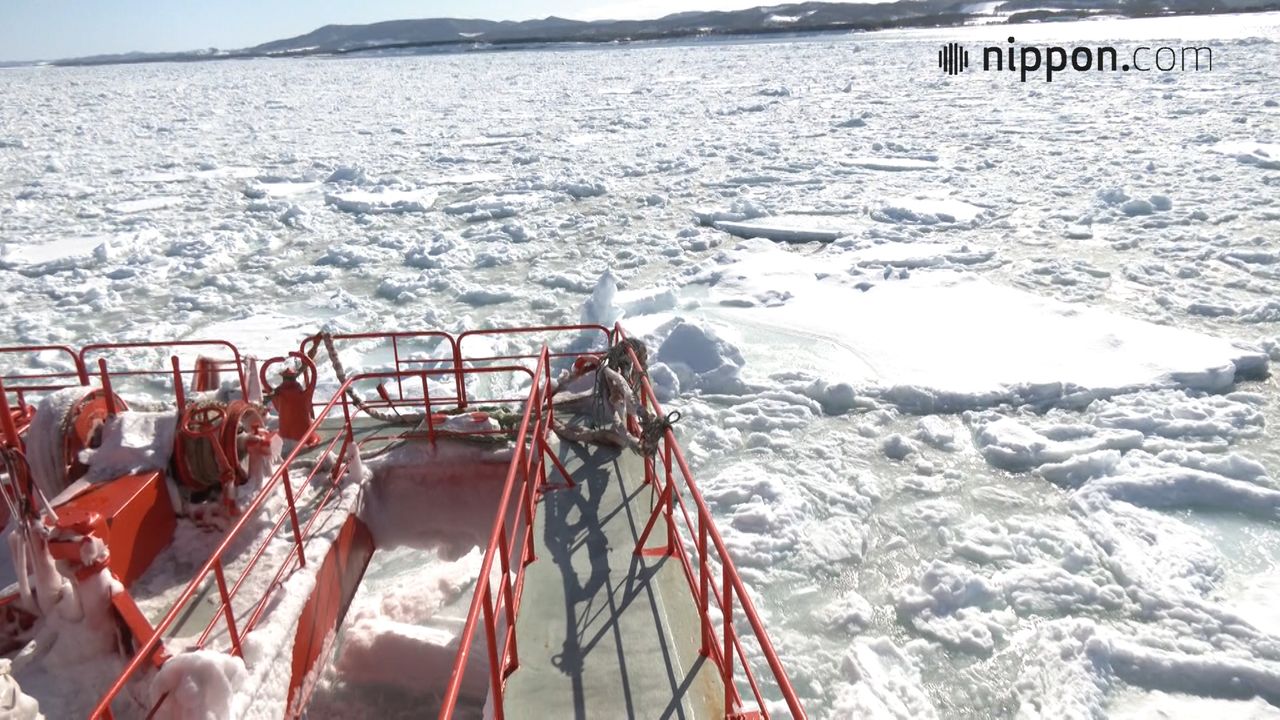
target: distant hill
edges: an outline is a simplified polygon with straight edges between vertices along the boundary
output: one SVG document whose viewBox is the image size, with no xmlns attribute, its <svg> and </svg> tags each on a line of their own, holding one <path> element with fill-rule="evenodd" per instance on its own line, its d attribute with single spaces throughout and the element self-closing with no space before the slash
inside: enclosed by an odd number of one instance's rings
<svg viewBox="0 0 1280 720">
<path fill-rule="evenodd" d="M 540 20 L 502 21 L 439 19 L 391 21 L 357 26 L 326 26 L 297 37 L 270 42 L 246 50 L 257 55 L 313 53 L 347 53 L 391 47 L 475 44 L 507 44 L 561 42 L 604 42 L 733 34 L 748 34 L 860 28 L 940 15 L 959 14 L 966 3 L 949 0 L 899 0 L 892 2 L 858 4 L 813 2 L 764 7 L 735 11 L 705 11 L 683 12 L 652 20 L 584 22 L 552 17 Z"/>
<path fill-rule="evenodd" d="M 896 0 L 892 2 L 850 3 L 812 2 L 761 7 L 735 11 L 698 11 L 678 13 L 651 20 L 585 22 L 554 17 L 537 20 L 505 21 L 445 18 L 389 21 L 363 25 L 327 25 L 308 33 L 240 50 L 223 51 L 215 49 L 176 53 L 133 53 L 61 60 L 52 64 L 69 65 L 217 60 L 222 59 L 387 53 L 464 51 L 561 43 L 602 43 L 723 36 L 965 25 L 978 19 L 1023 22 L 1065 14 L 1075 17 L 1097 15 L 1142 16 L 1280 10 L 1280 0 L 1008 0 L 994 7 L 978 0 Z"/>
<path fill-rule="evenodd" d="M 266 43 L 249 49 L 250 53 L 273 54 L 309 49 L 334 50 L 368 46 L 422 42 L 438 42 L 453 41 L 483 35 L 501 26 L 495 21 L 440 18 L 430 19 L 388 21 L 365 25 L 328 25 L 300 36 Z"/>
</svg>

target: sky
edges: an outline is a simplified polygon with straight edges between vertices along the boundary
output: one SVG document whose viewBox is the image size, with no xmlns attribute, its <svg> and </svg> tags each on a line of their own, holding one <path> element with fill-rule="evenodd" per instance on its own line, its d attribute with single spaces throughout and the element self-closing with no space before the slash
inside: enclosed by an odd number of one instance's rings
<svg viewBox="0 0 1280 720">
<path fill-rule="evenodd" d="M 688 10 L 726 10 L 766 4 L 771 0 L 267 0 L 0 0 L 0 61 L 27 61 L 135 51 L 177 51 L 213 47 L 232 50 L 305 33 L 327 24 L 358 24 L 388 20 L 435 17 L 454 17 L 521 20 L 552 15 L 577 19 L 645 19 Z"/>
</svg>

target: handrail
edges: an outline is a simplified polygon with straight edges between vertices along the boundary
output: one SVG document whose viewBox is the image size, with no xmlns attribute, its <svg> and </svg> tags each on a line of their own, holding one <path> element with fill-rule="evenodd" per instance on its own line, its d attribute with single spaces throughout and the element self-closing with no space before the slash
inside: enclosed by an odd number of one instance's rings
<svg viewBox="0 0 1280 720">
<path fill-rule="evenodd" d="M 451 718 L 456 708 L 477 625 L 483 611 L 485 636 L 489 659 L 489 675 L 495 720 L 504 720 L 503 697 L 504 681 L 518 663 L 515 635 L 515 619 L 523 589 L 524 569 L 533 560 L 534 480 L 546 480 L 541 463 L 535 471 L 532 461 L 540 458 L 545 448 L 543 441 L 551 421 L 550 391 L 551 385 L 549 350 L 543 345 L 525 411 L 516 437 L 514 454 L 508 470 L 493 527 L 477 580 L 477 584 L 461 635 L 439 714 L 440 719 Z M 499 559 L 502 581 L 500 597 L 495 601 L 492 574 L 495 558 Z M 507 623 L 501 644 L 498 639 L 497 616 L 504 608 Z M 520 554 L 516 578 L 511 578 L 511 566 L 518 550 Z M 507 519 L 514 509 L 511 539 L 507 535 Z M 517 490 L 519 481 L 520 504 L 512 506 L 512 499 Z M 530 420 L 533 419 L 533 431 L 530 438 Z M 518 526 L 523 515 L 523 532 Z"/>
<path fill-rule="evenodd" d="M 464 355 L 464 341 L 469 337 L 484 337 L 526 335 L 544 336 L 550 333 L 601 332 L 606 348 L 612 343 L 613 334 L 605 325 L 588 323 L 507 328 L 490 328 L 464 331 L 455 336 L 447 332 L 435 330 L 425 331 L 383 331 L 352 333 L 333 333 L 328 336 L 335 341 L 370 340 L 390 341 L 394 367 L 397 372 L 410 365 L 437 364 L 451 363 L 453 368 L 476 367 L 476 363 L 511 363 L 517 361 L 539 360 L 541 351 L 530 354 L 483 357 L 469 357 Z M 400 344 L 403 340 L 438 339 L 447 343 L 449 357 L 423 358 L 402 358 Z M 505 400 L 491 401 L 477 401 L 469 398 L 463 378 L 459 374 L 455 379 L 455 397 L 441 400 L 457 400 L 461 409 L 477 402 L 506 402 Z M 303 339 L 298 350 L 314 360 L 324 339 L 324 333 L 316 333 Z M 578 352 L 547 352 L 550 360 L 582 355 Z M 404 400 L 403 385 L 397 382 L 398 399 Z"/>
<path fill-rule="evenodd" d="M 15 396 L 14 410 L 24 417 L 28 417 L 27 395 L 33 393 L 45 393 L 88 384 L 88 375 L 81 360 L 74 349 L 65 345 L 26 345 L 18 346 L 0 347 L 0 355 L 32 355 L 45 352 L 58 352 L 68 357 L 72 366 L 69 370 L 28 373 L 17 372 L 13 369 L 0 370 L 0 381 L 8 392 Z M 29 381 L 62 381 L 33 383 Z"/>
<path fill-rule="evenodd" d="M 226 621 L 234 655 L 241 655 L 241 639 L 261 620 L 269 599 L 295 558 L 299 567 L 305 565 L 304 547 L 312 527 L 337 487 L 346 467 L 346 449 L 353 440 L 352 409 L 347 390 L 355 383 L 367 380 L 413 377 L 420 378 L 425 389 L 428 375 L 453 375 L 456 371 L 451 368 L 397 373 L 392 372 L 366 373 L 350 377 L 330 399 L 308 429 L 308 435 L 318 432 L 329 415 L 341 402 L 344 421 L 342 429 L 325 448 L 308 477 L 300 487 L 306 489 L 341 438 L 342 445 L 339 456 L 331 471 L 331 483 L 304 528 L 299 522 L 293 484 L 289 477 L 290 468 L 299 455 L 309 449 L 299 443 L 270 477 L 183 591 L 151 634 L 135 652 L 132 659 L 94 709 L 89 718 L 109 720 L 112 716 L 110 706 L 161 645 L 163 637 L 173 627 L 185 606 L 213 573 L 217 582 L 221 605 L 197 642 L 197 647 L 204 647 L 220 617 Z M 231 599 L 286 521 L 290 522 L 294 546 L 285 558 L 266 594 L 255 606 L 243 630 L 237 630 Z M 253 555 L 229 590 L 224 575 L 223 558 L 270 496 L 281 486 L 285 492 L 286 509 Z M 498 366 L 464 369 L 465 373 L 493 373 L 514 372 L 530 374 L 534 378 L 533 387 L 538 388 L 537 376 L 524 366 Z M 429 419 L 430 396 L 423 394 Z M 530 411 L 526 408 L 526 421 Z"/>
<path fill-rule="evenodd" d="M 606 345 L 613 341 L 613 335 L 607 326 L 599 324 L 586 323 L 576 324 L 537 326 L 510 328 L 496 328 L 469 330 L 459 334 L 457 340 L 458 359 L 473 362 L 505 359 L 504 357 L 486 358 L 472 358 L 461 355 L 466 337 L 486 337 L 512 335 L 527 335 L 532 334 L 543 335 L 554 332 L 597 331 L 603 333 Z M 548 357 L 553 358 L 574 355 L 579 353 L 554 353 L 548 352 Z M 534 355 L 524 356 L 528 359 L 533 359 Z"/>
<path fill-rule="evenodd" d="M 733 623 L 733 606 L 735 598 L 757 641 L 782 696 L 794 718 L 803 719 L 807 716 L 729 553 L 672 430 L 669 426 L 663 433 L 662 440 L 666 482 L 659 485 L 654 458 L 646 458 L 646 476 L 660 492 L 660 498 L 638 543 L 637 550 L 642 548 L 660 513 L 665 514 L 668 526 L 667 551 L 679 557 L 701 616 L 703 652 L 711 656 L 719 668 L 724 685 L 726 718 L 735 716 L 734 708 L 742 702 L 734 680 L 734 654 L 739 658 L 744 677 L 752 691 L 762 717 L 768 718 L 770 714 Z M 683 538 L 674 521 L 674 508 L 678 505 L 681 509 L 686 528 L 696 543 L 698 572 L 695 576 Z M 646 375 L 642 374 L 640 403 L 645 403 L 657 417 L 666 417 Z M 723 617 L 723 648 L 713 641 L 715 628 L 709 613 L 709 600 L 715 598 Z M 672 470 L 672 461 L 678 468 L 695 509 L 697 520 L 696 532 Z M 708 539 L 720 562 L 722 578 L 718 586 L 709 564 Z M 627 337 L 620 324 L 614 328 L 615 341 L 620 342 Z M 643 366 L 632 349 L 627 347 L 632 360 L 639 367 Z"/>
<path fill-rule="evenodd" d="M 0 355 L 27 355 L 29 360 L 35 355 L 46 352 L 58 352 L 69 358 L 72 368 L 61 371 L 21 372 L 11 368 L 0 369 L 0 445 L 19 449 L 23 446 L 21 437 L 34 418 L 34 408 L 27 404 L 28 394 L 53 392 L 68 388 L 87 385 L 88 377 L 78 355 L 71 347 L 63 345 L 27 345 L 21 346 L 0 347 Z M 15 402 L 9 403 L 9 393 L 14 395 Z M 33 381 L 62 381 L 58 382 L 37 382 Z"/>
<path fill-rule="evenodd" d="M 95 353 L 102 357 L 112 350 L 184 348 L 201 347 L 215 347 L 229 350 L 232 358 L 217 360 L 220 365 L 234 365 L 241 392 L 245 391 L 248 386 L 245 370 L 245 361 L 237 346 L 225 340 L 196 340 L 137 341 L 108 343 L 96 343 L 83 346 L 79 351 L 78 358 L 82 371 L 87 370 L 89 353 Z M 175 378 L 175 372 L 173 366 L 150 370 L 127 369 L 110 371 L 110 376 L 115 377 L 156 376 L 171 380 Z M 193 374 L 195 370 L 177 372 L 178 377 L 185 374 Z M 181 391 L 175 387 L 175 396 Z"/>
<path fill-rule="evenodd" d="M 452 363 L 455 367 L 459 365 L 456 360 L 458 356 L 457 340 L 450 334 L 444 331 L 430 330 L 428 331 L 405 331 L 346 333 L 332 333 L 328 336 L 334 341 L 363 340 L 390 340 L 395 370 L 400 371 L 407 363 Z M 400 341 L 413 339 L 443 339 L 448 345 L 449 357 L 427 360 L 402 360 L 400 356 Z M 301 353 L 314 360 L 323 342 L 324 333 L 316 333 L 303 339 L 298 348 Z M 455 384 L 458 388 L 458 397 L 462 396 L 463 392 L 459 378 L 455 378 Z M 397 380 L 397 389 L 403 400 L 403 381 Z"/>
</svg>

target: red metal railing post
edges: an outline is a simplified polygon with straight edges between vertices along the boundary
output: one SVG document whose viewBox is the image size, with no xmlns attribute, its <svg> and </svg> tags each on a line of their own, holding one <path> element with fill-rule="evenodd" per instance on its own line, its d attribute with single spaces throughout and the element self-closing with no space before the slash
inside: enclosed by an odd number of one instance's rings
<svg viewBox="0 0 1280 720">
<path fill-rule="evenodd" d="M 16 449 L 21 447 L 19 435 L 15 425 L 12 413 L 2 379 L 0 379 L 0 422 L 3 426 L 4 436 L 7 445 Z"/>
<path fill-rule="evenodd" d="M 670 429 L 663 436 L 665 475 L 666 486 L 672 490 L 667 494 L 668 500 L 666 512 L 668 531 L 668 550 L 673 554 L 678 551 L 677 547 L 676 528 L 674 516 L 675 502 L 675 490 L 673 486 L 672 461 L 672 455 L 670 435 Z"/>
<path fill-rule="evenodd" d="M 76 370 L 82 386 L 87 386 L 90 380 L 88 370 L 84 360 L 83 349 L 80 353 L 75 355 L 75 360 Z"/>
<path fill-rule="evenodd" d="M 335 486 L 339 484 L 345 472 L 349 467 L 349 461 L 348 454 L 352 444 L 352 433 L 346 427 L 340 433 L 342 441 L 336 454 L 330 473 L 330 485 Z"/>
<path fill-rule="evenodd" d="M 537 405 L 533 411 L 537 416 L 539 421 L 535 426 L 534 440 L 536 451 L 532 460 L 536 463 L 539 487 L 545 490 L 548 484 L 547 475 L 547 466 L 545 454 L 554 455 L 554 451 L 550 448 L 547 442 L 547 432 L 549 428 L 549 424 L 543 416 L 542 406 L 546 400 L 540 391 L 535 391 L 534 395 Z M 566 469 L 563 473 L 567 482 L 573 483 Z"/>
<path fill-rule="evenodd" d="M 305 567 L 305 557 L 301 533 L 290 475 L 291 463 L 287 461 L 284 465 L 283 484 L 294 538 L 298 549 L 297 553 L 300 567 Z"/>
<path fill-rule="evenodd" d="M 546 427 L 550 427 L 554 421 L 554 406 L 553 399 L 550 394 L 552 390 L 552 378 L 549 357 L 545 365 L 545 376 L 547 397 L 543 398 L 539 395 L 539 407 L 537 411 L 541 417 L 543 410 L 543 405 L 545 405 L 546 419 Z M 534 385 L 538 385 L 538 381 L 535 377 Z"/>
<path fill-rule="evenodd" d="M 430 404 L 427 375 L 425 372 L 420 375 L 424 400 L 424 405 L 425 419 L 427 427 L 428 439 L 431 443 L 435 443 L 436 437 L 433 415 Z"/>
<path fill-rule="evenodd" d="M 502 591 L 506 609 L 507 625 L 513 628 L 515 623 L 515 610 L 513 592 L 510 573 L 510 560 L 505 550 L 507 546 L 506 538 L 507 534 L 504 522 L 500 536 L 500 546 L 505 551 L 501 553 L 500 564 L 503 576 Z M 504 653 L 512 659 L 512 666 L 509 670 L 514 670 L 518 665 L 518 654 L 515 633 L 511 633 L 509 644 Z M 503 678 L 510 671 L 504 667 L 503 672 Z"/>
<path fill-rule="evenodd" d="M 502 679 L 498 656 L 494 610 L 492 606 L 492 597 L 490 577 L 482 577 L 479 581 L 484 583 L 483 596 L 482 601 L 487 644 L 490 663 L 490 675 L 491 691 L 494 702 L 493 712 L 495 720 L 503 720 L 505 714 L 503 696 Z"/>
<path fill-rule="evenodd" d="M 99 358 L 98 362 L 102 385 L 106 398 L 107 407 L 109 415 L 114 417 L 116 413 L 115 406 L 115 397 L 113 392 L 109 374 L 107 370 L 106 360 L 103 358 Z"/>
<path fill-rule="evenodd" d="M 728 563 L 722 563 L 723 571 L 723 604 L 724 622 L 723 680 L 725 692 L 725 708 L 726 718 L 732 718 L 736 710 L 734 700 L 736 693 L 733 683 L 733 628 L 732 624 L 733 606 L 732 580 Z"/>
<path fill-rule="evenodd" d="M 463 373 L 463 358 L 461 352 L 461 343 L 459 339 L 452 342 L 454 374 L 455 373 L 456 390 L 458 401 L 458 406 L 460 410 L 465 410 L 467 406 L 466 385 Z"/>
<path fill-rule="evenodd" d="M 523 477 L 522 496 L 521 501 L 524 507 L 524 517 L 525 521 L 524 540 L 523 565 L 526 566 L 536 560 L 536 554 L 534 550 L 534 539 L 533 524 L 535 497 L 533 479 L 530 475 L 528 464 L 524 461 L 523 454 L 527 452 L 522 442 L 515 451 L 517 455 L 517 461 L 522 470 Z"/>
<path fill-rule="evenodd" d="M 537 492 L 545 491 L 546 479 L 545 472 L 537 469 L 542 467 L 545 441 L 545 433 L 543 429 L 543 416 L 540 409 L 542 401 L 541 388 L 535 383 L 528 400 L 527 414 L 531 417 L 532 430 L 527 448 L 522 442 L 521 451 L 527 454 L 523 457 L 526 480 L 532 475 L 535 482 Z"/>
<path fill-rule="evenodd" d="M 242 394 L 247 393 L 248 385 L 245 373 L 245 368 L 246 364 L 239 352 L 238 348 L 232 345 L 231 348 L 236 366 L 236 370 Z"/>
<path fill-rule="evenodd" d="M 703 656 L 711 656 L 712 638 L 708 620 L 710 575 L 707 554 L 707 539 L 708 533 L 705 519 L 698 512 L 698 547 L 700 587 L 698 597 L 702 631 L 702 644 L 700 652 Z"/>
<path fill-rule="evenodd" d="M 185 409 L 185 395 L 180 368 L 180 360 L 176 354 L 171 357 L 171 363 L 173 372 L 175 397 L 179 418 Z"/>
<path fill-rule="evenodd" d="M 393 356 L 395 364 L 396 377 L 398 388 L 398 400 L 404 400 L 404 393 L 402 376 L 400 375 L 401 365 L 398 349 L 398 343 L 397 336 L 393 334 L 391 338 L 393 350 Z"/>
<path fill-rule="evenodd" d="M 537 469 L 538 481 L 539 487 L 546 489 L 548 485 L 546 461 L 544 455 L 548 450 L 544 439 L 540 438 L 537 441 L 540 450 L 534 459 Z"/>
<path fill-rule="evenodd" d="M 222 564 L 219 558 L 213 568 L 224 612 L 230 638 L 235 656 L 243 656 L 240 640 L 236 627 L 234 614 L 224 575 Z"/>
</svg>

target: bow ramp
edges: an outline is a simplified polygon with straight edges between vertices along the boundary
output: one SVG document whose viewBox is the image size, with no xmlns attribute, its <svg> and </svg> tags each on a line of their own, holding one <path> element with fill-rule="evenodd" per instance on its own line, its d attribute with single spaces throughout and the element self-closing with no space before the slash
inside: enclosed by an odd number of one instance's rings
<svg viewBox="0 0 1280 720">
<path fill-rule="evenodd" d="M 574 326 L 474 331 L 318 335 L 259 368 L 227 341 L 108 344 L 54 350 L 68 365 L 66 372 L 0 370 L 0 429 L 3 433 L 4 500 L 24 549 L 17 571 L 36 573 L 0 602 L 20 700 L 65 717 L 317 717 L 327 709 L 317 687 L 337 672 L 341 686 L 408 689 L 414 710 L 449 718 L 804 718 L 804 712 L 691 475 L 672 428 L 648 382 L 644 347 L 616 327 Z M 483 555 L 462 586 L 472 590 L 425 622 L 346 638 L 348 608 L 377 559 L 468 555 Z M 53 682 L 57 649 L 37 648 L 54 626 L 60 638 L 94 638 L 105 667 L 124 667 L 92 709 L 63 704 L 70 686 Z M 95 457 L 121 462 L 140 428 L 150 428 L 143 466 L 122 477 L 104 477 Z M 55 563 L 81 612 L 71 621 L 45 602 Z M 174 410 L 138 414 L 130 403 L 155 407 L 154 388 L 164 381 L 173 391 Z M 0 357 L 50 354 L 49 348 L 0 348 Z M 183 359 L 187 350 L 212 346 L 222 354 Z M 341 360 L 359 356 L 362 367 L 348 373 Z M 131 393 L 136 382 L 153 392 L 147 399 Z M 48 368 L 44 356 L 28 367 Z"/>
</svg>

